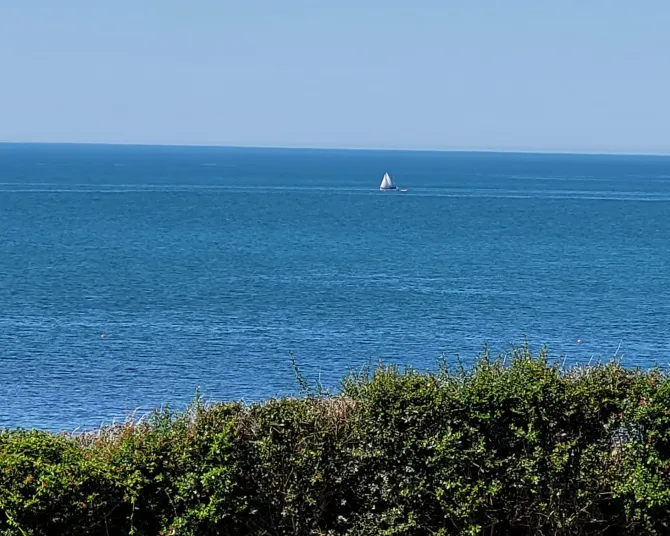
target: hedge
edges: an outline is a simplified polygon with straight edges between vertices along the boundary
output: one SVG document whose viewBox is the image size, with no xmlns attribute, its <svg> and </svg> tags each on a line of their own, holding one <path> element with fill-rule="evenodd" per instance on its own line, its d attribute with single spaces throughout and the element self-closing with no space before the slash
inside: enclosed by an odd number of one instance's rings
<svg viewBox="0 0 670 536">
<path fill-rule="evenodd" d="M 336 394 L 305 388 L 304 396 L 268 400 L 258 404 L 224 403 L 204 404 L 198 397 L 184 413 L 162 408 L 149 418 L 81 434 L 57 434 L 34 430 L 0 431 L 0 534 L 5 535 L 379 535 L 581 535 L 670 534 L 670 378 L 661 370 L 626 369 L 617 361 L 565 370 L 549 360 L 545 351 L 534 355 L 526 345 L 496 358 L 484 355 L 471 368 L 441 366 L 433 373 L 380 365 L 346 377 Z"/>
</svg>

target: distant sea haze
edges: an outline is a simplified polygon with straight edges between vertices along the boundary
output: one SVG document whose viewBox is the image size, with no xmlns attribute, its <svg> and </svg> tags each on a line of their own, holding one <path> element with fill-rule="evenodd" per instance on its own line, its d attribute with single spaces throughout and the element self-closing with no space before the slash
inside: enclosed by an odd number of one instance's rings
<svg viewBox="0 0 670 536">
<path fill-rule="evenodd" d="M 291 392 L 296 387 L 288 354 L 293 352 L 307 376 L 334 387 L 347 370 L 379 359 L 429 369 L 441 353 L 470 363 L 487 341 L 495 351 L 527 338 L 536 347 L 547 343 L 555 357 L 570 363 L 607 358 L 617 352 L 628 366 L 668 365 L 670 355 L 670 157 L 375 151 L 350 151 L 128 146 L 0 144 L 0 425 L 64 429 L 90 427 L 170 402 L 177 406 L 189 401 L 198 385 L 206 399 L 256 399 Z M 404 192 L 379 192 L 379 185 L 385 171 Z"/>
</svg>

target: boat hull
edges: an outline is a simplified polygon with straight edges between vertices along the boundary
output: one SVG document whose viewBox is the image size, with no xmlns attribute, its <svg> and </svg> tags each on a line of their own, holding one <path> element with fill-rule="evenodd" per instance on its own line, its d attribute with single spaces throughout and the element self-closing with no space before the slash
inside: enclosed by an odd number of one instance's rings
<svg viewBox="0 0 670 536">
<path fill-rule="evenodd" d="M 398 189 L 398 188 L 394 186 L 392 187 L 380 187 L 380 191 L 397 191 Z"/>
</svg>

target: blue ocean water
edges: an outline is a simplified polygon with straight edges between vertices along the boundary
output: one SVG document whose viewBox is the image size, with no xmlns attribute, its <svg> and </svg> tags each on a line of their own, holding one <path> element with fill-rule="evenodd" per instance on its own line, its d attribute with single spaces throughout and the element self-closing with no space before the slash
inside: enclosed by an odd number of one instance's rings
<svg viewBox="0 0 670 536">
<path fill-rule="evenodd" d="M 0 425 L 73 429 L 124 418 L 130 411 L 190 401 L 197 385 L 207 399 L 254 399 L 290 392 L 296 386 L 288 354 L 293 351 L 307 376 L 333 386 L 350 368 L 381 359 L 428 369 L 441 353 L 468 361 L 488 342 L 496 351 L 527 338 L 572 362 L 620 354 L 627 365 L 667 365 L 670 356 L 670 158 L 659 157 L 112 146 L 2 144 L 0 152 Z M 386 170 L 407 193 L 381 193 L 377 185 Z"/>
</svg>

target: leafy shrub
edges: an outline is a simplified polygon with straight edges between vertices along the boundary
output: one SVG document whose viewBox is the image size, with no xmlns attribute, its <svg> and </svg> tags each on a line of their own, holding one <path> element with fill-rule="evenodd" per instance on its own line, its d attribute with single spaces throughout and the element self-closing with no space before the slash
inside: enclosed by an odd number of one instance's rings
<svg viewBox="0 0 670 536">
<path fill-rule="evenodd" d="M 525 346 L 493 360 L 487 353 L 470 369 L 442 367 L 430 374 L 383 365 L 346 377 L 340 393 L 329 395 L 305 385 L 305 397 L 277 399 L 249 406 L 234 403 L 205 405 L 197 398 L 186 412 L 157 411 L 149 420 L 104 428 L 94 433 L 69 435 L 20 430 L 0 431 L 0 534 L 5 535 L 306 535 L 326 534 L 461 535 L 546 534 L 571 535 L 670 534 L 670 379 L 661 370 L 643 371 L 623 368 L 618 362 L 562 370 L 542 352 L 535 356 Z"/>
</svg>

